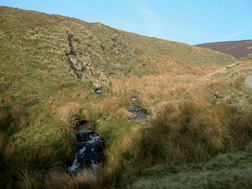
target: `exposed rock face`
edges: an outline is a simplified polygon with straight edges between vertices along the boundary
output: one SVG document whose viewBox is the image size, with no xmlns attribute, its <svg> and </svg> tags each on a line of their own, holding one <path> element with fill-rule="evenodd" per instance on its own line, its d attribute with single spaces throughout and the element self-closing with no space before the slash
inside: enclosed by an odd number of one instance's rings
<svg viewBox="0 0 252 189">
<path fill-rule="evenodd" d="M 252 89 L 252 75 L 248 75 L 245 80 L 245 87 L 248 89 Z"/>
<path fill-rule="evenodd" d="M 77 77 L 78 78 L 82 80 L 86 80 L 86 79 L 92 82 L 95 87 L 97 88 L 101 87 L 108 81 L 104 73 L 99 70 L 99 69 L 95 67 L 90 57 L 90 53 L 84 52 L 87 51 L 88 47 L 84 47 L 78 40 L 74 39 L 73 35 L 69 34 L 71 35 L 68 35 L 68 39 L 70 48 L 70 50 L 65 52 L 69 60 L 69 63 L 74 72 Z"/>
<path fill-rule="evenodd" d="M 105 148 L 105 144 L 103 140 L 91 131 L 79 131 L 79 135 L 77 145 L 77 151 L 75 155 L 75 159 L 72 166 L 67 169 L 68 172 L 73 173 L 76 177 L 78 173 L 82 174 L 85 167 L 92 171 L 95 169 L 97 163 L 104 163 L 105 161 L 104 152 Z"/>
<path fill-rule="evenodd" d="M 112 37 L 111 41 L 113 42 L 113 45 L 110 50 L 112 50 L 110 51 L 116 54 L 120 54 L 123 55 L 122 51 L 123 52 L 125 52 L 126 48 L 127 50 L 127 45 L 122 43 L 118 41 L 116 40 L 118 39 L 113 39 Z"/>
</svg>

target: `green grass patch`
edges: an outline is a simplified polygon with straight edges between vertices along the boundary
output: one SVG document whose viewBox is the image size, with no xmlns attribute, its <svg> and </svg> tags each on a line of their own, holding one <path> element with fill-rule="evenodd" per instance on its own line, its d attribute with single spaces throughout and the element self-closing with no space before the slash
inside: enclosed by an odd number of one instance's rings
<svg viewBox="0 0 252 189">
<path fill-rule="evenodd" d="M 144 170 L 138 180 L 133 184 L 131 188 L 197 188 L 207 189 L 216 188 L 252 188 L 252 158 L 251 160 L 252 154 L 251 152 L 238 151 L 233 153 L 221 154 L 215 157 L 211 160 L 200 164 L 196 164 L 189 166 L 185 168 L 180 168 L 165 166 L 157 165 L 148 169 Z"/>
</svg>

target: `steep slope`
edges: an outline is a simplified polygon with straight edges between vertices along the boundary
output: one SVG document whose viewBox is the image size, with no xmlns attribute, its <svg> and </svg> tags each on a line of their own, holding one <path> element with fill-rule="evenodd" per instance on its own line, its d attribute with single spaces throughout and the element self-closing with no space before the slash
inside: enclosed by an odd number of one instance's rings
<svg viewBox="0 0 252 189">
<path fill-rule="evenodd" d="M 1 67 L 1 91 L 11 90 L 14 94 L 18 91 L 19 95 L 27 98 L 31 96 L 35 98 L 48 97 L 52 94 L 66 91 L 90 82 L 96 87 L 100 87 L 106 83 L 109 77 L 116 77 L 121 74 L 125 74 L 130 73 L 138 76 L 149 73 L 158 73 L 158 65 L 167 64 L 167 60 L 172 59 L 183 67 L 187 63 L 204 68 L 208 66 L 218 66 L 227 65 L 232 63 L 236 60 L 230 56 L 210 50 L 196 48 L 186 44 L 153 38 L 118 30 L 99 23 L 88 23 L 84 21 L 67 17 L 23 10 L 15 8 L 4 7 L 0 7 L 0 29 L 1 47 L 0 51 Z"/>
<path fill-rule="evenodd" d="M 251 57 L 252 55 L 252 40 L 244 40 L 240 41 L 232 41 L 222 42 L 208 43 L 195 45 L 195 46 L 203 48 L 205 48 L 228 54 L 236 58 L 242 58 Z"/>
</svg>

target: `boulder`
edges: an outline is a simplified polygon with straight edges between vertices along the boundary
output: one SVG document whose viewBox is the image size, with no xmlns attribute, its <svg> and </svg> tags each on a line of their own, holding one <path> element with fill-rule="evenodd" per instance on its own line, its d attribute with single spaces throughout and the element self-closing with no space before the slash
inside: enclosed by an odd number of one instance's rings
<svg viewBox="0 0 252 189">
<path fill-rule="evenodd" d="M 248 89 L 252 89 L 252 75 L 248 75 L 245 80 L 245 88 Z"/>
</svg>

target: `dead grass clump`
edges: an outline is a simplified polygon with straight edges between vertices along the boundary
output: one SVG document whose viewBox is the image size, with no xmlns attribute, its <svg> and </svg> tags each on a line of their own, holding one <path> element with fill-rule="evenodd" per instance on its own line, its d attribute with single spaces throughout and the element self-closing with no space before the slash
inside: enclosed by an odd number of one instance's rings
<svg viewBox="0 0 252 189">
<path fill-rule="evenodd" d="M 103 110 L 103 112 L 105 112 L 116 113 L 119 109 L 125 107 L 123 108 L 128 108 L 129 106 L 130 97 L 128 95 L 124 94 L 121 92 L 119 92 L 116 96 L 112 97 L 108 96 L 109 97 L 104 98 L 104 100 L 100 102 L 97 108 L 99 108 Z"/>
<path fill-rule="evenodd" d="M 73 117 L 82 112 L 82 108 L 81 108 L 80 104 L 79 104 L 75 102 L 71 102 L 69 103 L 64 106 L 60 107 L 58 111 L 58 115 L 61 120 L 65 122 L 69 122 L 72 121 Z"/>
<path fill-rule="evenodd" d="M 10 167 L 14 169 L 23 169 L 28 167 L 35 170 L 46 171 L 51 168 L 57 165 L 61 164 L 61 163 L 58 159 L 57 155 L 57 151 L 51 148 L 48 148 L 42 147 L 38 149 L 28 146 L 24 148 L 18 148 L 13 144 L 9 143 L 6 148 L 5 153 L 5 160 L 9 167 Z"/>
<path fill-rule="evenodd" d="M 234 148 L 239 147 L 241 147 L 251 141 L 252 135 L 252 114 L 251 112 L 249 113 L 245 113 L 241 115 L 235 115 L 231 117 L 230 121 L 227 126 L 227 128 L 229 139 L 228 143 L 229 146 Z"/>
<path fill-rule="evenodd" d="M 252 127 L 251 128 L 252 120 L 249 116 L 239 115 L 230 108 L 224 101 L 215 106 L 207 108 L 192 101 L 182 101 L 177 104 L 173 103 L 169 103 L 165 108 L 158 112 L 156 117 L 152 122 L 153 127 L 148 131 L 140 142 L 144 157 L 153 157 L 151 164 L 159 163 L 161 162 L 171 164 L 179 164 L 189 162 L 197 162 L 204 161 L 220 152 L 224 152 L 228 150 L 232 150 L 245 144 L 251 139 Z"/>
<path fill-rule="evenodd" d="M 242 86 L 244 81 L 244 77 L 243 74 L 239 74 L 236 78 L 233 83 L 233 86 L 237 89 L 238 89 Z"/>
<path fill-rule="evenodd" d="M 107 166 L 103 168 L 104 167 L 99 167 L 97 171 L 99 173 L 97 180 L 98 181 L 97 186 L 104 188 L 104 187 L 111 188 L 119 188 L 123 186 L 128 184 L 131 180 L 136 179 L 137 175 L 139 175 L 142 168 L 147 168 L 142 166 L 142 161 L 140 164 L 139 161 L 138 156 L 141 152 L 141 150 L 135 141 L 138 140 L 136 133 L 129 131 L 130 132 L 125 132 L 116 140 L 118 141 L 113 141 L 109 148 L 107 148 L 106 152 L 107 162 Z"/>
<path fill-rule="evenodd" d="M 59 188 L 73 189 L 78 188 L 95 188 L 96 176 L 92 176 L 88 170 L 84 170 L 81 176 L 80 173 L 76 178 L 72 175 L 67 174 L 65 170 L 59 167 L 54 167 L 56 168 L 51 169 L 48 173 L 44 174 L 40 172 L 36 172 L 26 169 L 23 170 L 17 185 L 21 188 L 46 188 L 50 189 Z"/>
<path fill-rule="evenodd" d="M 119 108 L 118 111 L 110 115 L 111 118 L 110 119 L 112 118 L 113 122 L 117 123 L 117 124 L 121 123 L 125 123 L 126 122 L 128 118 L 126 114 L 125 115 L 125 110 L 121 108 Z"/>
<path fill-rule="evenodd" d="M 17 183 L 19 187 L 23 189 L 32 188 L 43 188 L 43 185 L 41 181 L 43 179 L 43 175 L 41 173 L 37 172 L 33 172 L 27 169 L 26 169 L 22 171 L 22 176 L 19 177 L 21 178 Z"/>
</svg>

